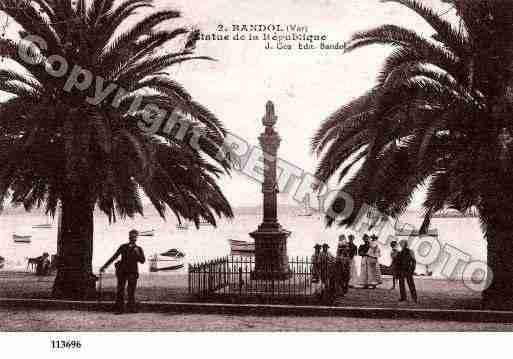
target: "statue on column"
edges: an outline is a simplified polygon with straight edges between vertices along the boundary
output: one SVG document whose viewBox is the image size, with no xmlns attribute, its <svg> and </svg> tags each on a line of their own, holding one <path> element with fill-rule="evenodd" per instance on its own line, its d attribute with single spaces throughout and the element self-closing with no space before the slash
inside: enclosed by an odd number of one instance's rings
<svg viewBox="0 0 513 359">
<path fill-rule="evenodd" d="M 288 266 L 287 248 L 286 244 L 291 232 L 286 230 L 279 224 L 277 216 L 277 198 L 278 188 L 276 175 L 277 153 L 281 139 L 274 128 L 277 120 L 273 103 L 269 100 L 266 105 L 266 113 L 262 121 L 265 128 L 264 132 L 259 136 L 260 144 L 264 153 L 264 181 L 262 185 L 263 201 L 263 222 L 259 225 L 258 229 L 249 235 L 255 239 L 255 269 L 253 273 L 253 279 L 285 279 L 289 277 L 290 273 Z"/>
</svg>

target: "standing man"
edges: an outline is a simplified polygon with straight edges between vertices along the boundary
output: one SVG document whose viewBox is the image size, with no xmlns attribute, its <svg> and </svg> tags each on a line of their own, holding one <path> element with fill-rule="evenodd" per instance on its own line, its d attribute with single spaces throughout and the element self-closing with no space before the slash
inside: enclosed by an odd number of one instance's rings
<svg viewBox="0 0 513 359">
<path fill-rule="evenodd" d="M 103 273 L 110 264 L 120 256 L 121 256 L 121 260 L 115 263 L 116 270 L 117 284 L 116 313 L 120 314 L 124 312 L 124 295 L 125 287 L 127 287 L 128 300 L 127 303 L 127 310 L 132 313 L 136 313 L 135 292 L 139 275 L 138 272 L 138 263 L 145 263 L 145 257 L 142 248 L 136 245 L 137 238 L 139 234 L 137 230 L 131 230 L 129 233 L 129 242 L 121 245 L 111 258 L 110 258 L 100 270 Z"/>
<path fill-rule="evenodd" d="M 417 295 L 414 281 L 413 276 L 415 269 L 416 265 L 416 261 L 414 253 L 411 249 L 408 248 L 408 240 L 401 240 L 400 243 L 401 250 L 397 256 L 398 272 L 399 277 L 400 297 L 400 301 L 406 301 L 405 279 L 408 285 L 413 301 L 417 303 Z"/>
<path fill-rule="evenodd" d="M 312 271 L 311 269 L 312 277 L 312 282 L 315 283 L 319 283 L 320 265 L 321 245 L 319 244 L 315 244 L 314 249 L 314 254 L 313 254 L 311 259 L 312 263 Z"/>
<path fill-rule="evenodd" d="M 321 283 L 325 286 L 329 285 L 328 284 L 329 274 L 329 268 L 332 263 L 333 263 L 335 258 L 333 256 L 328 250 L 329 249 L 329 245 L 327 243 L 323 243 L 325 244 L 322 244 L 322 251 L 320 254 L 320 273 Z"/>
<path fill-rule="evenodd" d="M 396 280 L 398 280 L 398 256 L 400 252 L 398 251 L 397 246 L 397 241 L 392 241 L 390 244 L 391 250 L 390 254 L 391 262 L 390 268 L 392 273 L 392 279 L 393 281 L 391 290 L 394 290 L 396 285 Z"/>
</svg>

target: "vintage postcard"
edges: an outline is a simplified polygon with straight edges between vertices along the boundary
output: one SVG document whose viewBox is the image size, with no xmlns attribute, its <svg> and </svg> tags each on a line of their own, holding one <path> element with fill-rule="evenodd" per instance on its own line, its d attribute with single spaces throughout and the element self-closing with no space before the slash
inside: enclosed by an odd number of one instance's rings
<svg viewBox="0 0 513 359">
<path fill-rule="evenodd" d="M 511 331 L 513 323 L 513 41 L 513 2 L 509 0 L 277 0 L 0 0 L 0 332 L 64 332 L 48 344 L 55 351 L 78 351 L 84 344 L 73 332 L 326 332 Z"/>
</svg>

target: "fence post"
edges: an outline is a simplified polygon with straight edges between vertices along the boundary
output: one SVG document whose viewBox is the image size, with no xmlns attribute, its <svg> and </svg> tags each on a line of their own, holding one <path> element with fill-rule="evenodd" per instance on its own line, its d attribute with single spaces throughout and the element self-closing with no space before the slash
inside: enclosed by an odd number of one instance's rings
<svg viewBox="0 0 513 359">
<path fill-rule="evenodd" d="M 243 280 L 242 274 L 243 272 L 242 265 L 240 265 L 239 268 L 239 296 L 242 296 L 242 292 Z"/>
<path fill-rule="evenodd" d="M 188 264 L 188 294 L 191 295 L 191 264 Z"/>
<path fill-rule="evenodd" d="M 275 295 L 275 269 L 277 268 L 273 268 L 273 265 L 271 264 L 271 296 L 274 297 Z"/>
</svg>

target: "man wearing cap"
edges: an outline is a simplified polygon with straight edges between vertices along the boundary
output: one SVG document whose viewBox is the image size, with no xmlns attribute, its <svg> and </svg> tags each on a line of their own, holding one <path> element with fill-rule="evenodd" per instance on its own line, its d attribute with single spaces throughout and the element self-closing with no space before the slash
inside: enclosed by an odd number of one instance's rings
<svg viewBox="0 0 513 359">
<path fill-rule="evenodd" d="M 406 296 L 405 281 L 407 282 L 410 292 L 412 298 L 414 302 L 417 302 L 417 295 L 414 281 L 413 276 L 415 269 L 416 265 L 416 261 L 414 253 L 408 246 L 408 240 L 401 240 L 399 243 L 401 250 L 397 257 L 397 263 L 398 267 L 400 294 L 400 301 L 406 301 Z"/>
<path fill-rule="evenodd" d="M 320 269 L 319 271 L 320 255 L 321 245 L 319 244 L 315 244 L 314 249 L 315 251 L 311 258 L 312 264 L 312 282 L 316 284 L 319 280 L 319 275 Z"/>
<path fill-rule="evenodd" d="M 125 287 L 127 287 L 128 300 L 127 303 L 127 310 L 130 312 L 136 312 L 135 293 L 137 282 L 139 276 L 138 271 L 138 263 L 145 263 L 145 257 L 142 248 L 136 245 L 138 234 L 138 230 L 131 230 L 129 233 L 129 242 L 121 245 L 111 258 L 110 258 L 100 270 L 103 273 L 110 264 L 120 256 L 121 256 L 121 260 L 116 263 L 117 290 L 116 307 L 116 313 L 124 313 L 124 295 Z"/>
<path fill-rule="evenodd" d="M 325 286 L 328 285 L 329 273 L 329 267 L 333 262 L 334 264 L 334 256 L 328 251 L 329 247 L 330 246 L 326 243 L 325 242 L 322 246 L 322 251 L 320 254 L 320 273 L 321 281 Z"/>
</svg>

